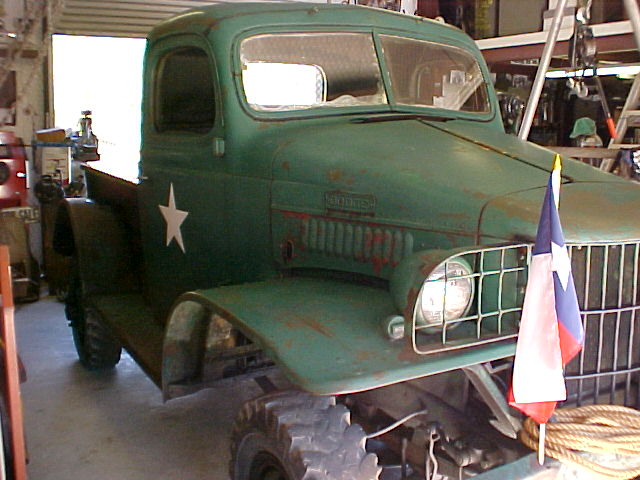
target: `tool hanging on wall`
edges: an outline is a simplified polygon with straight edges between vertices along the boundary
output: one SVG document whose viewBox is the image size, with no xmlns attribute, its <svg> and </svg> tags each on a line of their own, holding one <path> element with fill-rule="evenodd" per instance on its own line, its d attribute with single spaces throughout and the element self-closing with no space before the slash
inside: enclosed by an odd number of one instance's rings
<svg viewBox="0 0 640 480">
<path fill-rule="evenodd" d="M 597 70 L 594 65 L 594 78 L 600 100 L 603 110 L 608 131 L 611 138 L 615 138 L 616 134 L 616 127 L 607 102 L 604 90 L 601 79 L 597 74 Z"/>
</svg>

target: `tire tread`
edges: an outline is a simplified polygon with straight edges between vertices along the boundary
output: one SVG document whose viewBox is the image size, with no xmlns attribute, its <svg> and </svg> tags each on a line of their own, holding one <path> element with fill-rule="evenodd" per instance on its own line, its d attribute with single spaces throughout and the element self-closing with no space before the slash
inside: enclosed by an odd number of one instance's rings
<svg viewBox="0 0 640 480">
<path fill-rule="evenodd" d="M 377 480 L 380 473 L 376 454 L 368 453 L 365 448 L 366 436 L 360 425 L 351 424 L 350 411 L 343 405 L 337 404 L 334 396 L 315 396 L 301 392 L 278 392 L 249 401 L 243 406 L 236 419 L 232 432 L 230 473 L 233 480 L 247 480 L 237 475 L 236 461 L 243 439 L 248 432 L 257 430 L 263 433 L 275 446 L 285 466 L 294 478 L 290 480 Z"/>
</svg>

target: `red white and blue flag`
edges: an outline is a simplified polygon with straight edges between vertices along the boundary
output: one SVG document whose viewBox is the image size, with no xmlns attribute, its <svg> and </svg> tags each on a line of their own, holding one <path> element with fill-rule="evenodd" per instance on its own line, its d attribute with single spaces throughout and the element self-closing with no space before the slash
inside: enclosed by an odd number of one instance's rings
<svg viewBox="0 0 640 480">
<path fill-rule="evenodd" d="M 551 416 L 558 401 L 566 400 L 566 391 L 563 372 L 563 368 L 582 348 L 584 335 L 578 303 L 571 271 L 571 265 L 558 214 L 561 163 L 560 157 L 556 156 L 545 195 L 529 272 L 514 363 L 512 387 L 509 397 L 510 405 L 520 410 L 540 424 L 545 424 Z"/>
</svg>

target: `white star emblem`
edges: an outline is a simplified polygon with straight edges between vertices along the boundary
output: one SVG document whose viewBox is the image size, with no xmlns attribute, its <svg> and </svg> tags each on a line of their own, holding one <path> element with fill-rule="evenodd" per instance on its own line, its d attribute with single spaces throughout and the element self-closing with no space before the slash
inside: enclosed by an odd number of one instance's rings
<svg viewBox="0 0 640 480">
<path fill-rule="evenodd" d="M 557 274 L 563 289 L 566 291 L 571 271 L 571 261 L 569 257 L 567 249 L 565 245 L 561 246 L 551 241 L 552 259 L 552 268 Z"/>
<path fill-rule="evenodd" d="M 181 249 L 186 254 L 180 227 L 190 212 L 178 210 L 175 203 L 173 184 L 171 182 L 168 202 L 168 206 L 158 205 L 158 206 L 167 224 L 166 233 L 166 245 L 167 247 L 174 238 Z"/>
</svg>

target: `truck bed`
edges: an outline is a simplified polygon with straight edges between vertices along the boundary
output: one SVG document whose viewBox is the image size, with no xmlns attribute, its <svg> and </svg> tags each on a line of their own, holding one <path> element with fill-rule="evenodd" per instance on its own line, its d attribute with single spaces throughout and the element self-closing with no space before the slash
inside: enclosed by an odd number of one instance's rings
<svg viewBox="0 0 640 480">
<path fill-rule="evenodd" d="M 135 231 L 139 231 L 138 224 L 138 213 L 137 190 L 138 180 L 137 176 L 132 176 L 132 172 L 124 172 L 121 170 L 115 170 L 107 164 L 100 162 L 94 162 L 84 166 L 87 188 L 87 197 L 98 203 L 107 204 L 114 207 L 124 218 L 128 226 L 133 227 Z"/>
</svg>

